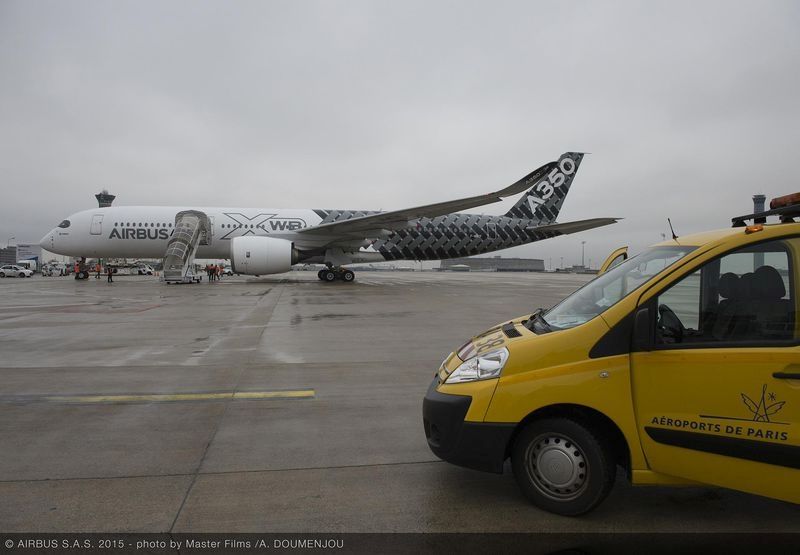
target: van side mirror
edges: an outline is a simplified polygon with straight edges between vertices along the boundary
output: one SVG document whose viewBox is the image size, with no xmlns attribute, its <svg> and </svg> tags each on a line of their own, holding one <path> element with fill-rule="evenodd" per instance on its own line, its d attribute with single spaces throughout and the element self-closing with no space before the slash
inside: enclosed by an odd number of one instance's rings
<svg viewBox="0 0 800 555">
<path fill-rule="evenodd" d="M 635 315 L 633 330 L 632 345 L 632 351 L 650 351 L 652 347 L 652 340 L 650 310 L 649 308 L 640 308 Z"/>
</svg>

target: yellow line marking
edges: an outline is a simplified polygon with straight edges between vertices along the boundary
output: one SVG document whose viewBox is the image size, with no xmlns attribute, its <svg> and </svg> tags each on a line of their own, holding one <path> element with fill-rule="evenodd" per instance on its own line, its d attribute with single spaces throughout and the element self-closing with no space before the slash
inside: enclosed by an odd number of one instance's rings
<svg viewBox="0 0 800 555">
<path fill-rule="evenodd" d="M 86 396 L 52 396 L 44 397 L 44 400 L 54 402 L 89 403 L 162 402 L 215 400 L 266 399 L 280 399 L 313 398 L 316 390 L 310 389 L 305 390 L 273 391 L 254 391 L 210 393 L 161 394 L 139 395 L 108 395 Z"/>
</svg>

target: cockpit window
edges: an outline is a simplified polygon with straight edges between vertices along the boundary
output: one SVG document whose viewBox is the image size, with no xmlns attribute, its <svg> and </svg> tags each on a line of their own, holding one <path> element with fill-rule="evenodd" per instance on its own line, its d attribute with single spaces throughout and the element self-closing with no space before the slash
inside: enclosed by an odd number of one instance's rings
<svg viewBox="0 0 800 555">
<path fill-rule="evenodd" d="M 57 226 L 60 228 L 68 228 L 71 224 L 72 223 L 68 220 L 64 220 Z"/>
</svg>

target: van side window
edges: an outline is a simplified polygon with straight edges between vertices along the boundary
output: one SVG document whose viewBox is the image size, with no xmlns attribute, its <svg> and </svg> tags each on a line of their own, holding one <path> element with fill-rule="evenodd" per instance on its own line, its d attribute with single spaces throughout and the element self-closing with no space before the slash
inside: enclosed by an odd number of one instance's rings
<svg viewBox="0 0 800 555">
<path fill-rule="evenodd" d="M 746 247 L 711 261 L 698 270 L 674 284 L 657 298 L 656 343 L 664 345 L 675 344 L 704 344 L 759 343 L 794 340 L 796 336 L 796 296 L 791 252 L 786 241 L 780 240 Z"/>
</svg>

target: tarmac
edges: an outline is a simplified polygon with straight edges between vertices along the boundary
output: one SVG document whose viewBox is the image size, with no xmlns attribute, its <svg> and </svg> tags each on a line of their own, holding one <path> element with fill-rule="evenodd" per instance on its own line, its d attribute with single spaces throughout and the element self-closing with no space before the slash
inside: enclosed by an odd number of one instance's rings
<svg viewBox="0 0 800 555">
<path fill-rule="evenodd" d="M 311 271 L 254 279 L 236 277 L 193 285 L 163 285 L 154 277 L 117 277 L 112 285 L 103 279 L 78 282 L 71 278 L 0 279 L 0 531 L 12 532 L 800 532 L 800 506 L 713 487 L 632 487 L 621 474 L 609 498 L 595 511 L 581 518 L 562 517 L 538 510 L 522 497 L 509 470 L 499 476 L 463 469 L 438 460 L 427 448 L 421 418 L 421 400 L 441 360 L 472 336 L 494 324 L 555 303 L 591 277 L 567 274 L 392 272 L 359 272 L 355 283 L 321 283 Z"/>
</svg>

